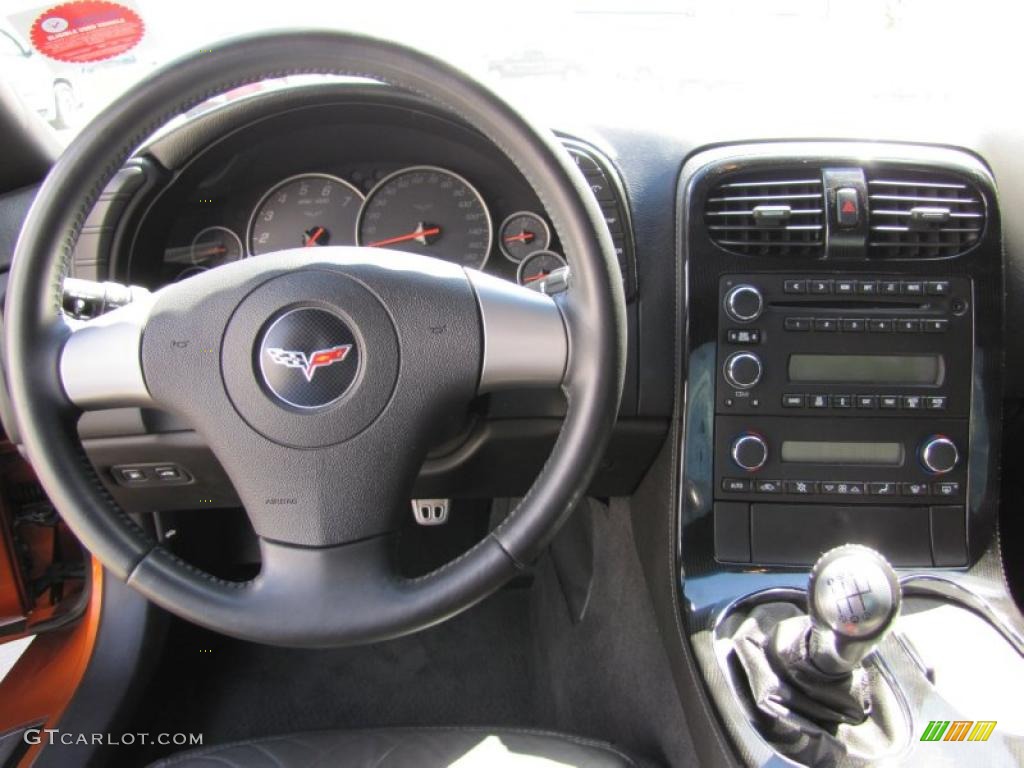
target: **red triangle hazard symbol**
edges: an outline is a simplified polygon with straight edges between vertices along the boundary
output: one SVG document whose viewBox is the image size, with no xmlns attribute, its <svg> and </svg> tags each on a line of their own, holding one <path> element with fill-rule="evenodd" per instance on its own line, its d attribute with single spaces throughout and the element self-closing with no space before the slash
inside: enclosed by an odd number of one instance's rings
<svg viewBox="0 0 1024 768">
<path fill-rule="evenodd" d="M 854 202 L 850 200 L 847 200 L 842 203 L 841 208 L 841 212 L 845 214 L 852 214 L 856 213 L 856 206 Z"/>
</svg>

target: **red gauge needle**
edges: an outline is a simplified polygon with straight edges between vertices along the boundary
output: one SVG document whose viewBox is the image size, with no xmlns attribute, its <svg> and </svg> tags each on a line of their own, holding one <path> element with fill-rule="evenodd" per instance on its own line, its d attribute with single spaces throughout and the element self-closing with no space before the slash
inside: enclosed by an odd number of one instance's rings
<svg viewBox="0 0 1024 768">
<path fill-rule="evenodd" d="M 304 242 L 304 247 L 309 247 L 314 246 L 319 238 L 324 234 L 326 230 L 322 227 L 317 227 L 313 233 L 309 235 L 305 243 Z"/>
<path fill-rule="evenodd" d="M 524 278 L 524 283 L 531 283 L 544 278 L 552 274 L 548 271 L 543 271 L 535 275 Z"/>
<path fill-rule="evenodd" d="M 218 255 L 225 253 L 228 249 L 224 246 L 210 246 L 202 250 L 194 252 L 194 256 L 201 258 Z"/>
<path fill-rule="evenodd" d="M 367 247 L 379 247 L 416 240 L 425 245 L 427 237 L 440 235 L 442 229 L 436 226 L 425 229 L 420 225 L 412 232 L 397 236 L 368 243 Z"/>
<path fill-rule="evenodd" d="M 524 231 L 517 235 L 507 236 L 504 238 L 505 242 L 530 242 L 535 238 L 535 234 L 532 232 Z"/>
</svg>

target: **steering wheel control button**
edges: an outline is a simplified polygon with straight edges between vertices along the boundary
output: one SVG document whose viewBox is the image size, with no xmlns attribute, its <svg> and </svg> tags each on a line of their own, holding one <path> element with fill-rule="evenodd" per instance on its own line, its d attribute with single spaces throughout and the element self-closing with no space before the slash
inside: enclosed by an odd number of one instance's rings
<svg viewBox="0 0 1024 768">
<path fill-rule="evenodd" d="M 765 440 L 759 435 L 752 433 L 746 433 L 737 437 L 733 442 L 731 450 L 731 457 L 737 466 L 749 472 L 754 472 L 764 466 L 768 458 L 768 449 Z"/>
<path fill-rule="evenodd" d="M 726 360 L 723 369 L 723 373 L 727 382 L 733 387 L 740 390 L 745 390 L 754 387 L 761 379 L 763 372 L 761 361 L 757 355 L 751 352 L 743 351 L 731 354 Z"/>
<path fill-rule="evenodd" d="M 125 487 L 149 487 L 159 485 L 180 485 L 192 483 L 193 479 L 190 473 L 180 465 L 172 463 L 164 462 L 115 466 L 111 468 L 111 474 L 118 485 Z"/>
<path fill-rule="evenodd" d="M 744 284 L 732 288 L 726 295 L 724 302 L 724 307 L 728 316 L 737 322 L 750 322 L 756 319 L 761 315 L 763 308 L 763 298 L 760 291 L 752 285 Z"/>
<path fill-rule="evenodd" d="M 948 473 L 957 466 L 959 459 L 958 451 L 955 444 L 950 438 L 940 435 L 936 435 L 929 438 L 921 445 L 920 458 L 922 464 L 928 472 L 936 475 Z"/>
<path fill-rule="evenodd" d="M 261 340 L 259 352 L 259 365 L 263 382 L 269 391 L 284 404 L 298 408 L 322 408 L 339 400 L 348 392 L 356 379 L 359 369 L 359 345 L 351 329 L 339 315 L 324 309 L 307 307 L 286 311 L 271 322 Z"/>
</svg>

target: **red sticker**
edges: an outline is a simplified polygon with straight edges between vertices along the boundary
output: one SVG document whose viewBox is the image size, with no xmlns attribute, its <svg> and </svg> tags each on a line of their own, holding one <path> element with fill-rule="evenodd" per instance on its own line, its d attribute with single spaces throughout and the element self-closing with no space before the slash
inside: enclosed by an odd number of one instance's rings
<svg viewBox="0 0 1024 768">
<path fill-rule="evenodd" d="M 77 63 L 105 60 L 122 54 L 139 44 L 144 32 L 144 24 L 136 12 L 124 6 L 100 0 L 84 0 L 80 2 L 71 2 L 55 6 L 39 16 L 32 25 L 30 35 L 32 43 L 39 52 L 48 57 L 59 61 Z"/>
</svg>

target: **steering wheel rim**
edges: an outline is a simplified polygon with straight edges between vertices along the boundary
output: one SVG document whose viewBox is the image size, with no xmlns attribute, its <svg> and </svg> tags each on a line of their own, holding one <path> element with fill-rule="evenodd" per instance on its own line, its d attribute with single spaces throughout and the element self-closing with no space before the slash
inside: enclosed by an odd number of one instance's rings
<svg viewBox="0 0 1024 768">
<path fill-rule="evenodd" d="M 622 390 L 625 365 L 625 301 L 611 238 L 581 173 L 551 133 L 534 127 L 495 94 L 443 62 L 398 44 L 352 34 L 295 30 L 240 38 L 176 61 L 125 93 L 78 135 L 49 174 L 24 225 L 13 262 L 5 314 L 8 373 L 13 409 L 26 450 L 44 488 L 79 539 L 111 572 L 178 616 L 227 634 L 280 645 L 330 646 L 375 641 L 415 631 L 462 611 L 497 588 L 539 553 L 586 491 L 612 429 Z M 249 518 L 275 535 L 260 537 L 264 568 L 251 583 L 224 582 L 179 560 L 132 521 L 103 488 L 78 439 L 75 424 L 82 408 L 150 404 L 161 393 L 160 404 L 187 410 L 200 407 L 166 392 L 158 373 L 175 376 L 163 344 L 184 326 L 182 302 L 223 318 L 221 359 L 190 363 L 190 371 L 231 390 L 226 356 L 253 349 L 231 346 L 228 334 L 249 297 L 267 286 L 301 292 L 296 275 L 308 275 L 312 269 L 354 296 L 363 287 L 390 315 L 402 356 L 385 415 L 410 392 L 400 376 L 420 363 L 409 339 L 430 353 L 435 340 L 401 317 L 400 303 L 426 292 L 454 305 L 452 335 L 461 337 L 442 349 L 457 356 L 462 379 L 435 394 L 453 408 L 480 391 L 530 383 L 561 385 L 568 403 L 566 418 L 547 463 L 520 505 L 501 525 L 459 558 L 418 579 L 399 579 L 386 567 L 386 537 L 368 522 L 340 532 L 317 488 L 316 516 L 290 533 L 279 511 Z M 174 117 L 213 95 L 266 78 L 310 73 L 367 77 L 416 94 L 452 112 L 485 136 L 514 163 L 540 198 L 563 245 L 572 273 L 570 288 L 557 302 L 479 273 L 441 265 L 422 257 L 396 256 L 402 266 L 385 268 L 358 249 L 331 249 L 312 264 L 291 252 L 249 259 L 154 294 L 154 299 L 102 317 L 83 328 L 61 315 L 61 288 L 82 223 L 104 186 L 148 135 Z M 312 450 L 273 433 L 239 402 L 253 400 L 247 391 L 230 400 L 244 428 L 276 446 L 266 454 L 314 472 L 319 486 L 325 483 L 322 463 L 301 464 L 311 455 L 352 443 L 352 435 L 325 437 Z M 563 368 L 554 376 L 558 361 L 537 361 L 513 339 L 517 328 L 549 333 L 557 326 L 564 335 Z M 360 377 L 378 376 L 384 355 L 371 346 Z M 97 340 L 119 358 L 95 359 Z M 395 415 L 415 421 L 424 403 Z M 229 295 L 235 303 L 216 309 L 214 299 Z M 466 390 L 467 371 L 475 365 L 473 389 Z M 264 332 L 255 355 L 263 355 L 267 337 Z M 251 329 L 239 336 L 252 344 Z M 342 455 L 358 463 L 355 451 Z"/>
</svg>

